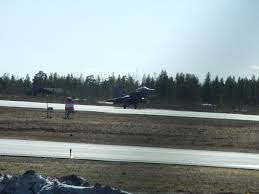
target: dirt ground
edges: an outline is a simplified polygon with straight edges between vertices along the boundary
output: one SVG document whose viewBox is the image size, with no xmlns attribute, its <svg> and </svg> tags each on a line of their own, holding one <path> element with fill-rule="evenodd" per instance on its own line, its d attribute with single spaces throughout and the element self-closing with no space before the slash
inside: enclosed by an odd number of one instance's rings
<svg viewBox="0 0 259 194">
<path fill-rule="evenodd" d="M 170 117 L 158 116 L 132 115 L 127 115 L 87 112 L 79 112 L 75 113 L 74 118 L 70 120 L 64 120 L 64 112 L 54 112 L 51 119 L 46 119 L 46 111 L 37 109 L 7 108 L 0 107 L 0 138 L 16 138 L 76 142 L 127 145 L 135 145 L 180 148 L 230 151 L 259 152 L 259 122 L 222 120 L 209 119 L 189 118 Z"/>
<path fill-rule="evenodd" d="M 45 176 L 56 177 L 60 177 L 65 175 L 74 174 L 79 175 L 83 177 L 92 184 L 99 183 L 103 185 L 107 185 L 122 189 L 134 193 L 152 194 L 159 193 L 211 193 L 228 193 L 232 192 L 236 194 L 249 192 L 258 193 L 259 189 L 259 171 L 248 170 L 230 169 L 203 167 L 187 166 L 132 163 L 104 162 L 94 161 L 62 159 L 30 158 L 28 157 L 1 157 L 0 162 L 0 174 L 10 174 L 15 175 L 22 174 L 27 170 L 32 169 Z"/>
</svg>

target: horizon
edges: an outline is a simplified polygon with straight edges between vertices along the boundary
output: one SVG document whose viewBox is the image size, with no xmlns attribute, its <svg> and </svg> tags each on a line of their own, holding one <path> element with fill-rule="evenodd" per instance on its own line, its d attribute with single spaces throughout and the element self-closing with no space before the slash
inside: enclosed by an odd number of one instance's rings
<svg viewBox="0 0 259 194">
<path fill-rule="evenodd" d="M 203 84 L 208 74 L 209 73 L 211 81 L 215 80 L 216 76 L 217 78 L 218 76 L 219 82 L 221 78 L 225 82 L 227 78 L 232 77 L 230 78 L 234 78 L 235 81 L 238 81 L 238 79 L 243 79 L 252 80 L 254 76 L 255 80 L 259 80 L 259 76 L 254 75 L 254 74 L 249 77 L 247 76 L 242 77 L 242 76 L 229 75 L 225 77 L 217 75 L 212 75 L 212 73 L 210 72 L 207 72 L 205 76 L 202 78 L 198 77 L 196 74 L 190 73 L 178 72 L 174 75 L 170 75 L 167 71 L 162 69 L 159 73 L 147 74 L 138 75 L 137 77 L 131 74 L 118 74 L 110 73 L 112 74 L 105 76 L 107 77 L 102 77 L 101 75 L 95 74 L 97 75 L 92 74 L 86 75 L 83 74 L 79 75 L 75 75 L 72 73 L 65 74 L 61 74 L 57 72 L 53 72 L 47 73 L 44 71 L 40 70 L 35 74 L 31 76 L 28 74 L 22 76 L 17 75 L 7 72 L 0 74 L 0 78 L 6 75 L 10 78 L 14 75 L 15 79 L 25 79 L 27 75 L 29 75 L 30 81 L 33 81 L 34 76 L 39 72 L 41 71 L 47 75 L 48 78 L 52 73 L 52 75 L 56 73 L 58 77 L 65 77 L 69 75 L 71 75 L 75 78 L 77 79 L 81 77 L 84 79 L 90 76 L 93 76 L 95 80 L 96 79 L 99 77 L 101 80 L 102 81 L 106 80 L 110 77 L 113 76 L 117 79 L 120 75 L 121 79 L 125 75 L 127 79 L 130 75 L 136 82 L 137 80 L 140 84 L 143 80 L 144 76 L 148 77 L 147 76 L 149 75 L 152 78 L 156 80 L 158 78 L 162 71 L 165 71 L 167 74 L 168 78 L 173 78 L 175 82 L 175 79 L 177 74 L 182 74 L 185 76 L 188 74 L 193 75 L 197 78 L 198 78 L 200 84 Z"/>
</svg>

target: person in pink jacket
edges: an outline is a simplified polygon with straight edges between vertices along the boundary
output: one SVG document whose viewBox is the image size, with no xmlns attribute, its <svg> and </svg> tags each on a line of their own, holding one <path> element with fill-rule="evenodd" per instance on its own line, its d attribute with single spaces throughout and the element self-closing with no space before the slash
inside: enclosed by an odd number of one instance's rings
<svg viewBox="0 0 259 194">
<path fill-rule="evenodd" d="M 74 102 L 72 98 L 70 97 L 68 97 L 65 102 L 65 119 L 69 119 L 70 114 L 73 113 L 74 113 Z"/>
</svg>

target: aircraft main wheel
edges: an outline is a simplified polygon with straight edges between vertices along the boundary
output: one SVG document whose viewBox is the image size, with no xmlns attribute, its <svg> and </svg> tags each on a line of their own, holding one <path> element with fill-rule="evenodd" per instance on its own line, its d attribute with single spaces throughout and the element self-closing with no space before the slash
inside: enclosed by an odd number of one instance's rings
<svg viewBox="0 0 259 194">
<path fill-rule="evenodd" d="M 126 109 L 126 105 L 123 105 L 123 108 Z"/>
<path fill-rule="evenodd" d="M 137 105 L 135 103 L 134 108 L 137 109 Z"/>
</svg>

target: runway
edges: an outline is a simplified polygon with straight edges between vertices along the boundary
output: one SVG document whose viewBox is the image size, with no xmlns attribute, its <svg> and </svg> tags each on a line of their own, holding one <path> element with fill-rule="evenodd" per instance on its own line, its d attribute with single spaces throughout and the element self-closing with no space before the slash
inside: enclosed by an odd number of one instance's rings
<svg viewBox="0 0 259 194">
<path fill-rule="evenodd" d="M 109 145 L 91 144 L 69 143 L 59 142 L 41 141 L 6 139 L 0 139 L 0 155 L 15 156 L 49 157 L 58 158 L 70 158 L 69 150 L 72 149 L 72 157 L 75 159 L 82 159 L 102 161 L 132 162 L 154 163 L 161 164 L 193 165 L 198 166 L 224 167 L 225 168 L 255 169 L 259 171 L 259 154 L 229 152 L 194 150 L 180 149 L 158 148 L 150 147 L 128 146 Z"/>
<path fill-rule="evenodd" d="M 168 110 L 158 109 L 124 109 L 120 107 L 108 106 L 83 105 L 75 105 L 75 110 L 78 111 L 103 112 L 101 113 L 125 114 L 146 115 L 164 116 L 183 117 L 200 118 L 221 119 L 234 120 L 255 121 L 259 121 L 259 115 L 249 115 L 239 114 L 217 113 L 205 112 L 183 111 Z M 0 100 L 0 106 L 5 107 L 14 107 L 31 108 L 35 108 L 46 109 L 47 105 L 46 103 L 33 102 L 23 101 L 16 101 Z M 49 106 L 53 107 L 55 111 L 56 110 L 64 110 L 64 104 L 53 103 L 49 103 Z"/>
</svg>

